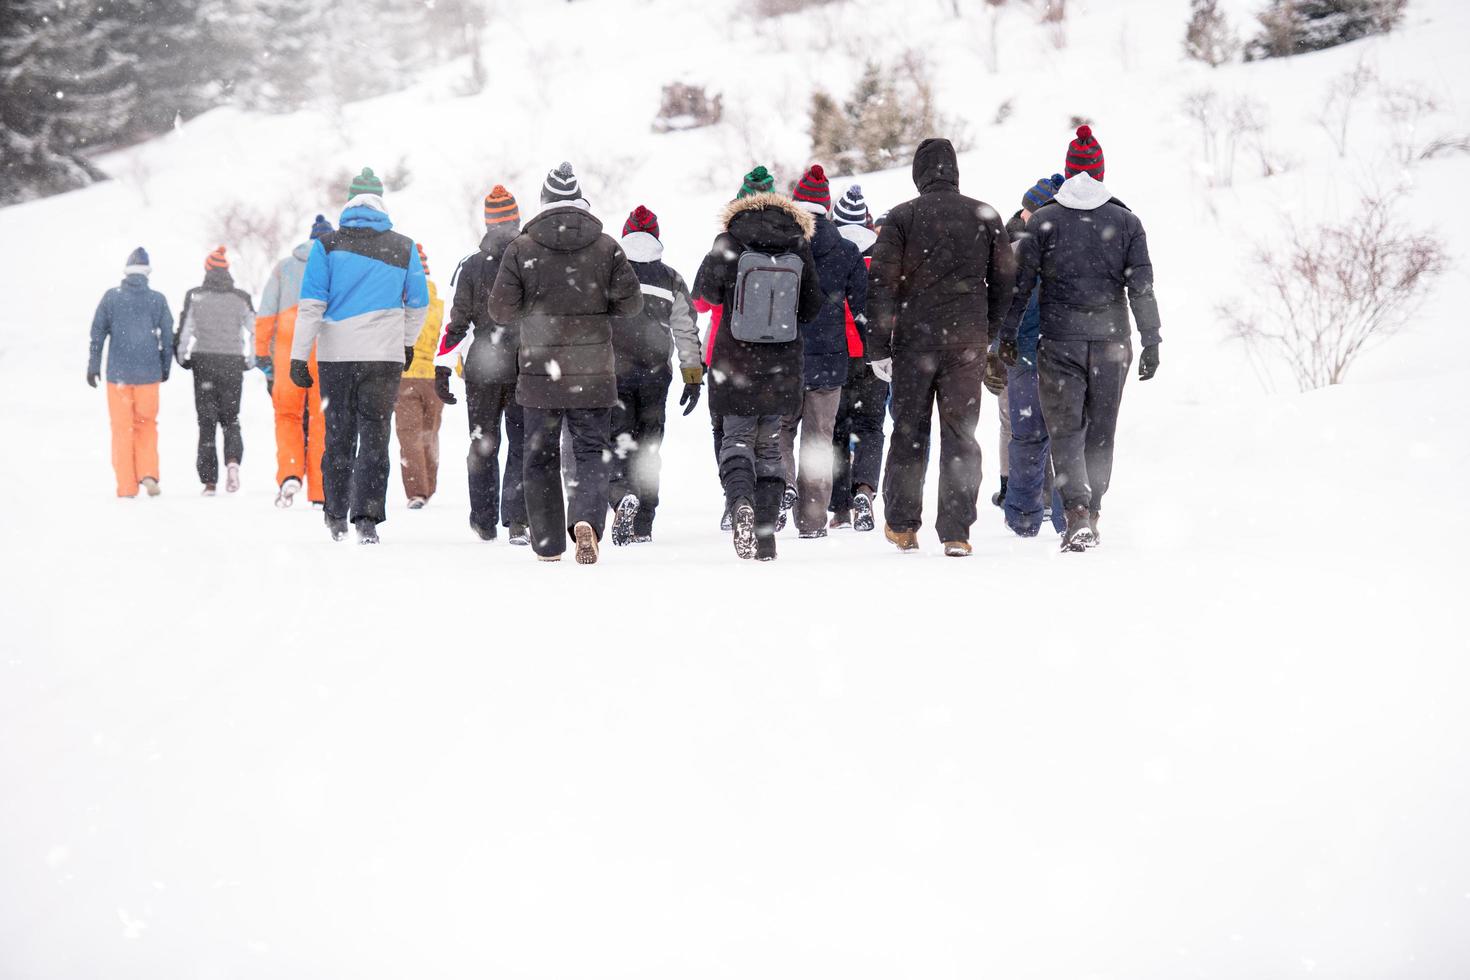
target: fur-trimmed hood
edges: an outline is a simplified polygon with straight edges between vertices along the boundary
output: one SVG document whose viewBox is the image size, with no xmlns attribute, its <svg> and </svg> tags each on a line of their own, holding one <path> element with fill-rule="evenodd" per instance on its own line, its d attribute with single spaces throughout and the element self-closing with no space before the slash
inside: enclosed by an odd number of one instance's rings
<svg viewBox="0 0 1470 980">
<path fill-rule="evenodd" d="M 790 217 L 805 240 L 810 241 L 815 233 L 815 219 L 813 215 L 802 210 L 787 196 L 772 192 L 764 192 L 737 199 L 726 205 L 721 214 L 721 224 L 728 231 L 735 232 L 731 224 L 742 214 L 767 210 L 779 212 Z"/>
</svg>

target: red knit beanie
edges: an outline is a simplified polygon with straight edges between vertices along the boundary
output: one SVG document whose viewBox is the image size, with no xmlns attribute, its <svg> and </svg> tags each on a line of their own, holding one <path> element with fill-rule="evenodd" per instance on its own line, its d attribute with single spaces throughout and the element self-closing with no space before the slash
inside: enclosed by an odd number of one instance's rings
<svg viewBox="0 0 1470 980">
<path fill-rule="evenodd" d="M 208 255 L 205 262 L 205 267 L 206 271 L 217 269 L 229 269 L 229 264 L 226 254 L 225 246 L 221 245 Z"/>
<path fill-rule="evenodd" d="M 422 244 L 415 242 L 423 272 L 426 277 L 430 275 L 429 266 Z"/>
<path fill-rule="evenodd" d="M 1076 138 L 1070 142 L 1065 159 L 1065 175 L 1069 178 L 1079 173 L 1085 173 L 1099 181 L 1104 180 L 1104 157 L 1102 148 L 1093 135 L 1089 125 L 1081 125 L 1076 132 Z"/>
<path fill-rule="evenodd" d="M 624 236 L 638 232 L 646 233 L 658 239 L 660 235 L 658 220 L 656 214 L 644 206 L 639 204 L 630 214 L 623 227 L 622 234 Z"/>
<path fill-rule="evenodd" d="M 831 199 L 829 182 L 821 164 L 813 164 L 802 177 L 795 189 L 792 196 L 795 201 L 818 206 L 824 214 L 831 211 Z"/>
</svg>

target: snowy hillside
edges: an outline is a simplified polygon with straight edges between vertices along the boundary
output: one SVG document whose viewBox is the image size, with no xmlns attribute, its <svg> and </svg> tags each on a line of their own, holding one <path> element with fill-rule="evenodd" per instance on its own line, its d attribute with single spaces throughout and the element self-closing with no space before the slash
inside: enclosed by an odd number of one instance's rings
<svg viewBox="0 0 1470 980">
<path fill-rule="evenodd" d="M 115 181 L 0 211 L 0 417 L 7 421 L 0 509 L 10 520 L 0 573 L 0 979 L 732 977 L 1445 978 L 1470 975 L 1470 720 L 1452 489 L 1470 479 L 1470 339 L 1463 312 L 1470 238 L 1454 190 L 1470 179 L 1470 155 L 1401 162 L 1402 145 L 1470 131 L 1470 4 L 1414 0 L 1401 30 L 1321 53 L 1214 69 L 1182 58 L 1185 0 L 1074 2 L 1061 47 L 1017 4 L 995 22 L 979 2 L 848 0 L 762 23 L 735 1 L 500 2 L 486 92 L 457 96 L 463 66 L 445 63 L 408 90 L 330 111 L 268 117 L 222 108 L 100 162 Z M 765 162 L 788 184 L 808 160 L 807 105 L 814 85 L 844 95 L 870 58 L 887 64 L 913 48 L 926 54 L 941 114 L 956 124 L 963 189 L 1009 215 L 1036 178 L 1060 170 L 1074 116 L 1090 120 L 1108 156 L 1108 184 L 1147 224 L 1165 330 L 1159 377 L 1126 389 L 1103 549 L 1060 557 L 1054 538 L 1016 539 L 984 501 L 969 562 L 946 561 L 926 528 L 921 556 L 900 556 L 876 534 L 782 541 L 775 565 L 737 563 L 717 525 L 721 506 L 705 408 L 670 417 L 657 541 L 582 567 L 475 540 L 466 526 L 464 403 L 445 412 L 439 496 L 410 513 L 394 472 L 382 549 L 333 545 L 310 509 L 275 510 L 271 405 L 258 372 L 246 377 L 244 490 L 233 497 L 197 497 L 193 395 L 181 371 L 162 389 L 162 498 L 113 500 L 105 396 L 84 384 L 86 334 L 97 300 L 141 243 L 176 313 L 227 211 L 336 215 L 338 177 L 366 165 L 391 176 L 385 199 L 398 227 L 424 243 L 438 286 L 477 239 L 482 195 L 504 182 L 529 210 L 547 168 L 572 160 L 607 226 L 641 203 L 658 212 L 670 263 L 690 278 L 742 173 Z M 1215 310 L 1260 296 L 1248 255 L 1295 219 L 1348 218 L 1362 191 L 1395 189 L 1405 221 L 1443 236 L 1452 264 L 1407 332 L 1368 351 L 1343 385 L 1302 395 L 1281 375 L 1268 391 Z M 1257 99 L 1267 117 L 1228 185 L 1185 101 L 1206 88 L 1219 100 Z M 726 119 L 714 128 L 654 134 L 661 87 L 677 80 L 723 94 Z M 1332 84 L 1361 63 L 1377 79 L 1350 116 L 1343 154 L 1317 119 Z M 859 180 L 876 212 L 913 195 L 907 161 Z M 1414 88 L 1435 101 L 1407 133 L 1379 110 L 1384 92 Z M 985 500 L 997 485 L 995 401 L 985 396 Z M 243 253 L 237 269 L 257 292 L 264 264 Z M 1229 4 L 1242 30 L 1256 3 Z"/>
</svg>

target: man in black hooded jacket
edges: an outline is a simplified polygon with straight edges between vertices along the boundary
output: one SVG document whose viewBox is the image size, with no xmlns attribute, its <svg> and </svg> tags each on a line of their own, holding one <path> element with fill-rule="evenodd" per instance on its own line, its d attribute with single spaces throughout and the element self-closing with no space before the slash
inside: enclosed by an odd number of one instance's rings
<svg viewBox="0 0 1470 980">
<path fill-rule="evenodd" d="M 922 525 L 922 498 L 932 413 L 937 400 L 941 434 L 937 531 L 948 555 L 967 556 L 981 477 L 981 451 L 976 438 L 987 346 L 999 331 L 1015 288 L 1016 263 L 1000 216 L 990 205 L 959 193 L 957 157 L 948 139 L 924 139 L 915 152 L 912 175 L 920 196 L 892 208 L 872 250 L 867 307 L 869 362 L 877 375 L 892 382 L 892 407 L 895 423 L 884 480 L 885 536 L 902 551 L 917 550 L 917 531 Z"/>
</svg>

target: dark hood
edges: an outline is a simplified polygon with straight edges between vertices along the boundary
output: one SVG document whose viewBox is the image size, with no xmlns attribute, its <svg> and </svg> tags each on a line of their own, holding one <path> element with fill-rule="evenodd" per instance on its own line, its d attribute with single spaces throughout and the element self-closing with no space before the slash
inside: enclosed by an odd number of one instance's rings
<svg viewBox="0 0 1470 980">
<path fill-rule="evenodd" d="M 525 226 L 524 233 L 540 246 L 556 251 L 569 252 L 585 248 L 593 243 L 602 232 L 601 222 L 589 212 L 574 206 L 552 208 L 542 212 Z"/>
<path fill-rule="evenodd" d="M 218 291 L 231 291 L 234 287 L 234 280 L 228 269 L 215 268 L 206 270 L 203 282 L 203 288 Z"/>
<path fill-rule="evenodd" d="M 126 275 L 121 281 L 121 285 L 125 287 L 137 289 L 147 289 L 149 280 L 147 275 L 139 273 L 131 273 Z"/>
<path fill-rule="evenodd" d="M 959 182 L 956 151 L 948 139 L 930 138 L 922 141 L 915 152 L 913 163 L 913 180 L 920 193 L 936 190 L 957 189 Z"/>
<path fill-rule="evenodd" d="M 498 261 L 506 246 L 521 233 L 518 223 L 506 222 L 500 224 L 489 226 L 479 245 L 479 250 L 491 258 Z"/>
<path fill-rule="evenodd" d="M 726 206 L 723 219 L 727 232 L 746 249 L 768 252 L 789 252 L 798 250 L 814 233 L 813 215 L 799 209 L 786 197 L 772 193 L 763 193 L 735 200 Z"/>
<path fill-rule="evenodd" d="M 834 223 L 825 217 L 815 216 L 815 230 L 811 241 L 814 258 L 820 258 L 840 247 L 844 239 Z"/>
</svg>

